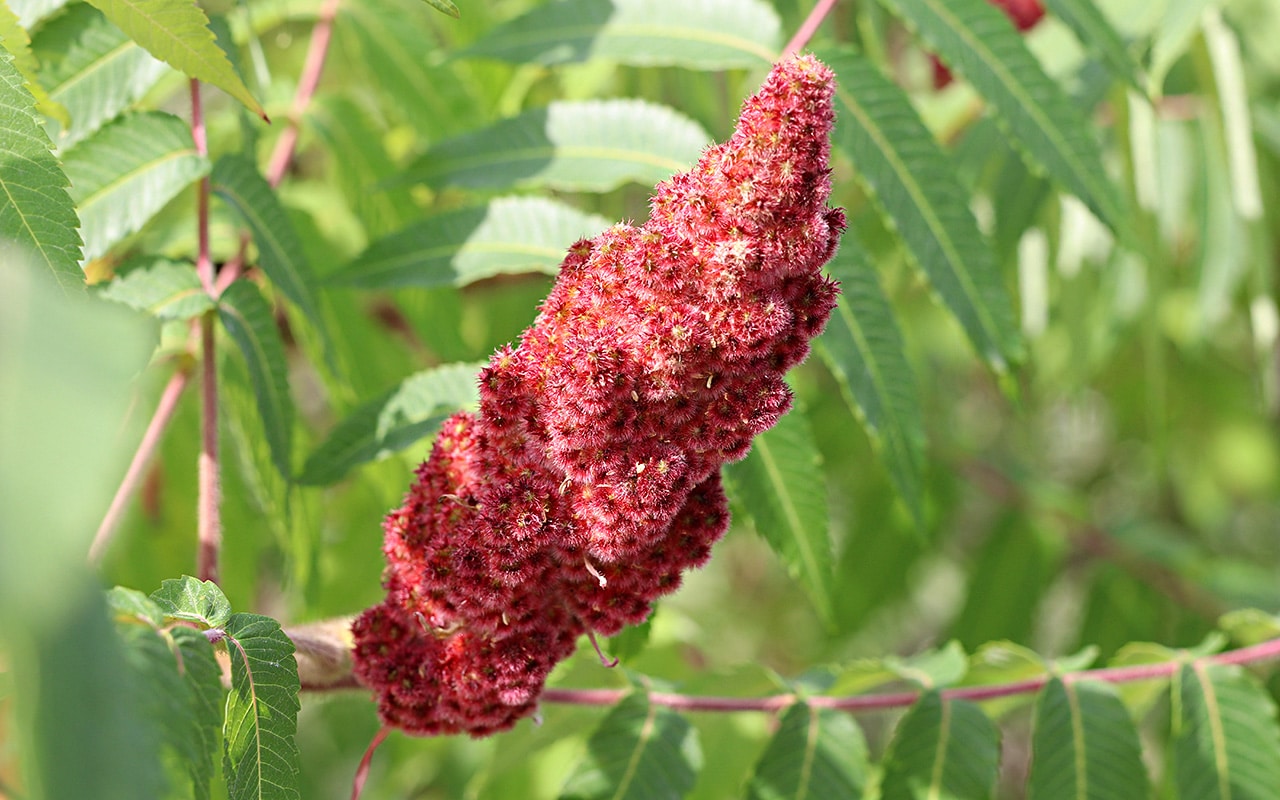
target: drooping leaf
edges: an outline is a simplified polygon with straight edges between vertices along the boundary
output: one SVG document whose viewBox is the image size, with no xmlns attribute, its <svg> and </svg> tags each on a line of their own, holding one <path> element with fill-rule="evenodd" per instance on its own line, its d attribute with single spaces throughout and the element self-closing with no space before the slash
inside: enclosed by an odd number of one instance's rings
<svg viewBox="0 0 1280 800">
<path fill-rule="evenodd" d="M 748 786 L 747 797 L 751 800 L 821 800 L 825 798 L 861 798 L 867 778 L 867 747 L 859 727 L 848 714 L 797 703 L 783 714 L 776 732 L 758 761 Z"/>
<path fill-rule="evenodd" d="M 1093 126 L 1056 83 L 1048 77 L 1008 18 L 986 0 L 883 0 L 898 14 L 914 26 L 934 51 L 953 69 L 961 74 L 991 103 L 999 119 L 1025 154 L 1066 189 L 1081 199 L 1101 221 L 1119 234 L 1126 230 L 1124 216 L 1116 189 L 1108 179 Z"/>
<path fill-rule="evenodd" d="M 215 303 L 202 286 L 193 265 L 168 259 L 160 256 L 148 256 L 137 259 L 133 268 L 103 286 L 100 295 L 105 298 L 125 304 L 164 320 L 189 319 L 214 307 Z"/>
<path fill-rule="evenodd" d="M 1280 727 L 1276 719 L 1276 707 L 1270 695 L 1237 667 L 1198 662 L 1183 665 L 1173 686 L 1175 694 L 1174 734 L 1172 748 L 1175 787 L 1180 800 L 1260 800 L 1273 797 L 1280 782 Z"/>
<path fill-rule="evenodd" d="M 691 165 L 710 140 L 700 125 L 668 107 L 631 99 L 559 102 L 506 119 L 484 129 L 438 143 L 411 164 L 402 179 L 438 187 L 452 185 L 480 189 L 539 186 L 570 191 L 608 191 L 630 180 L 650 186 Z"/>
<path fill-rule="evenodd" d="M 54 101 L 65 107 L 70 118 L 69 126 L 52 119 L 47 130 L 59 148 L 69 148 L 135 103 L 171 69 L 137 45 L 92 6 L 79 2 L 41 28 L 33 41 L 33 48 L 44 65 L 40 78 Z"/>
<path fill-rule="evenodd" d="M 413 374 L 394 389 L 358 407 L 335 427 L 324 442 L 309 457 L 298 479 L 299 484 L 322 485 L 338 481 L 352 468 L 408 447 L 431 433 L 450 415 L 461 408 L 472 407 L 478 402 L 476 376 L 482 364 L 450 364 Z"/>
<path fill-rule="evenodd" d="M 291 478 L 292 435 L 294 408 L 288 385 L 284 347 L 270 307 L 255 285 L 244 279 L 233 283 L 219 298 L 218 309 L 219 317 L 244 358 L 254 390 L 266 438 L 270 447 L 273 463 L 286 480 Z"/>
<path fill-rule="evenodd" d="M 922 477 L 925 445 L 924 422 L 914 376 L 906 359 L 902 338 L 869 258 L 851 234 L 846 234 L 828 270 L 841 284 L 841 294 L 837 308 L 818 342 L 818 351 L 837 380 L 849 404 L 856 409 L 866 431 L 878 449 L 898 493 L 919 527 L 923 519 Z"/>
<path fill-rule="evenodd" d="M 975 704 L 966 701 L 945 699 L 935 690 L 923 695 L 899 722 L 884 760 L 881 793 L 882 800 L 929 800 L 946 797 L 950 800 L 986 800 L 994 796 L 999 756 L 999 731 Z"/>
<path fill-rule="evenodd" d="M 218 628 L 225 624 L 231 615 L 231 605 L 216 583 L 209 581 L 202 581 L 187 575 L 179 579 L 165 579 L 158 590 L 149 597 L 160 607 L 168 617 L 199 623 L 211 628 Z"/>
<path fill-rule="evenodd" d="M 781 26 L 777 14 L 768 4 L 755 0 L 570 0 L 542 5 L 493 29 L 463 51 L 462 55 L 494 58 L 517 63 L 557 64 L 602 59 L 640 66 L 682 66 L 697 69 L 761 68 L 775 61 L 780 46 Z"/>
<path fill-rule="evenodd" d="M 805 415 L 797 408 L 782 417 L 775 427 L 756 438 L 746 459 L 725 467 L 724 476 L 732 498 L 746 513 L 756 531 L 765 539 L 811 596 L 815 605 L 826 619 L 832 619 L 833 563 L 825 482 L 820 454 L 814 442 L 814 433 Z"/>
<path fill-rule="evenodd" d="M 1094 681 L 1074 681 L 1067 683 L 1055 676 L 1041 692 L 1036 705 L 1031 772 L 1028 787 L 1028 800 L 1102 800 L 1106 798 L 1143 798 L 1149 795 L 1148 779 L 1136 728 L 1127 710 L 1112 686 Z"/>
<path fill-rule="evenodd" d="M 954 314 L 979 353 L 999 373 L 1022 358 L 1022 345 L 1014 318 L 1012 303 L 988 244 L 982 236 L 969 207 L 968 194 L 955 177 L 955 169 L 917 115 L 904 93 L 867 61 L 847 51 L 832 51 L 821 54 L 838 74 L 836 143 L 851 157 L 907 249 L 928 277 L 941 302 Z"/>
<path fill-rule="evenodd" d="M 76 229 L 79 224 L 74 204 L 67 190 L 68 180 L 52 151 L 49 139 L 40 126 L 34 111 L 34 99 L 24 86 L 24 80 L 8 53 L 0 49 L 0 140 L 4 143 L 5 156 L 0 162 L 0 227 L 0 240 L 11 240 L 51 272 L 64 289 L 84 287 L 84 276 L 80 269 L 81 241 Z"/>
<path fill-rule="evenodd" d="M 217 159 L 211 174 L 212 190 L 232 207 L 250 228 L 259 251 L 259 266 L 277 288 L 296 305 L 320 334 L 328 349 L 330 340 L 314 289 L 316 281 L 300 240 L 276 194 L 250 161 L 240 156 L 228 155 Z"/>
<path fill-rule="evenodd" d="M 587 752 L 568 777 L 561 792 L 561 800 L 596 800 L 603 797 L 612 800 L 675 800 L 684 796 L 693 785 L 702 766 L 702 756 L 696 731 L 686 719 L 669 709 L 651 704 L 646 693 L 637 691 L 624 698 L 603 720 L 587 742 Z"/>
<path fill-rule="evenodd" d="M 208 18 L 199 6 L 185 0 L 92 0 L 91 4 L 98 8 L 123 32 L 158 59 L 191 77 L 218 87 L 266 120 L 265 112 L 253 97 L 220 48 L 208 26 Z"/>
<path fill-rule="evenodd" d="M 231 690 L 227 698 L 224 728 L 224 772 L 231 800 L 265 800 L 269 798 L 292 800 L 299 798 L 299 755 L 296 742 L 299 682 L 293 644 L 274 619 L 254 614 L 236 613 L 230 618 L 225 627 L 227 648 L 231 666 Z"/>
<path fill-rule="evenodd" d="M 180 192 L 209 171 L 208 160 L 197 153 L 188 125 L 178 118 L 164 112 L 141 112 L 120 117 L 81 142 L 65 154 L 66 173 L 72 184 L 71 193 L 81 216 L 85 260 L 101 257 L 114 245 L 138 230 Z"/>
<path fill-rule="evenodd" d="M 1121 36 L 1100 10 L 1093 0 L 1044 0 L 1050 14 L 1068 25 L 1082 44 L 1095 53 L 1115 77 L 1141 93 L 1146 91 L 1140 71 Z"/>
<path fill-rule="evenodd" d="M 581 212 L 555 200 L 532 197 L 506 197 L 493 200 L 484 206 L 449 212 L 426 219 L 374 243 L 348 266 L 329 279 L 365 288 L 460 286 L 495 275 L 534 271 L 555 274 L 568 249 L 578 239 L 599 233 L 611 224 L 602 217 Z"/>
</svg>

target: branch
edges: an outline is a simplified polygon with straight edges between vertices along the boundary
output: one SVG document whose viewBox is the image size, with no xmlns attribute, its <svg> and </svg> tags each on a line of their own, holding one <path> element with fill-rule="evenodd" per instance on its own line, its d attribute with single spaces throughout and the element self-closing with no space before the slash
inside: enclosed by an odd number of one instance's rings
<svg viewBox="0 0 1280 800">
<path fill-rule="evenodd" d="M 326 0 L 318 13 L 317 21 L 313 29 L 298 87 L 289 113 L 287 126 L 276 143 L 269 160 L 265 178 L 273 188 L 279 185 L 294 157 L 300 130 L 301 119 L 317 89 L 324 67 L 332 35 L 333 24 L 339 10 L 340 0 Z"/>
<path fill-rule="evenodd" d="M 794 55 L 806 46 L 835 4 L 837 0 L 819 0 L 799 29 L 783 50 L 783 57 Z"/>
</svg>

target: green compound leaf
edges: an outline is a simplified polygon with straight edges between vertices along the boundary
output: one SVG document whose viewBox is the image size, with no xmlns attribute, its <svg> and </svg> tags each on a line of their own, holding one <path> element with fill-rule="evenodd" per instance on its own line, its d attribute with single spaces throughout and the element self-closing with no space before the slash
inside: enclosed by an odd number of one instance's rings
<svg viewBox="0 0 1280 800">
<path fill-rule="evenodd" d="M 1183 666 L 1174 684 L 1174 732 L 1172 750 L 1177 797 L 1183 800 L 1261 800 L 1274 797 L 1280 782 L 1280 728 L 1277 724 L 1275 704 L 1268 693 L 1238 667 L 1208 664 L 1202 661 Z"/>
<path fill-rule="evenodd" d="M 39 61 L 32 51 L 30 38 L 27 31 L 21 24 L 17 15 L 7 3 L 0 2 L 0 47 L 9 52 L 13 57 L 13 62 L 25 80 L 25 87 L 34 97 L 37 109 L 50 118 L 56 118 L 63 123 L 67 120 L 67 110 L 52 101 L 39 77 Z"/>
<path fill-rule="evenodd" d="M 691 789 L 702 766 L 702 757 L 696 730 L 680 715 L 669 709 L 650 704 L 647 693 L 637 691 L 624 698 L 604 719 L 587 742 L 587 753 L 567 779 L 561 793 L 561 800 L 656 800 L 660 798 L 681 798 Z"/>
<path fill-rule="evenodd" d="M 776 426 L 756 438 L 747 457 L 742 461 L 726 466 L 723 473 L 732 498 L 749 517 L 754 528 L 781 558 L 792 575 L 801 582 L 824 617 L 830 621 L 833 614 L 833 561 L 826 493 L 821 456 L 814 442 L 814 434 L 806 416 L 797 409 L 779 419 Z"/>
<path fill-rule="evenodd" d="M 328 352 L 331 348 L 331 340 L 319 309 L 319 303 L 313 288 L 316 282 L 302 244 L 285 210 L 275 192 L 250 161 L 240 156 L 231 155 L 218 158 L 211 173 L 212 190 L 233 208 L 251 229 L 259 251 L 259 266 L 281 292 L 292 301 L 321 335 Z"/>
<path fill-rule="evenodd" d="M 1113 75 L 1140 93 L 1146 93 L 1140 71 L 1120 35 L 1099 9 L 1093 0 L 1045 0 L 1045 5 L 1051 15 L 1067 24 L 1082 44 L 1096 55 Z"/>
<path fill-rule="evenodd" d="M 138 230 L 180 192 L 209 171 L 208 161 L 197 153 L 188 125 L 177 117 L 161 112 L 145 112 L 124 116 L 107 125 L 66 153 L 65 166 L 82 223 L 85 260 L 102 257 L 114 245 Z"/>
<path fill-rule="evenodd" d="M 218 300 L 219 318 L 244 357 L 274 465 L 286 480 L 291 479 L 292 436 L 294 405 L 288 390 L 287 369 L 283 342 L 270 307 L 255 285 L 244 279 L 231 284 Z"/>
<path fill-rule="evenodd" d="M 91 4 L 102 11 L 112 23 L 155 57 L 187 75 L 218 87 L 242 103 L 256 114 L 266 119 L 265 112 L 246 87 L 221 48 L 217 45 L 207 17 L 198 5 L 187 0 L 92 0 Z"/>
<path fill-rule="evenodd" d="M 821 800 L 825 798 L 861 798 L 867 778 L 867 747 L 860 728 L 848 714 L 797 703 L 789 708 L 782 717 L 778 729 L 758 761 L 748 787 L 747 797 L 751 800 Z"/>
<path fill-rule="evenodd" d="M 1026 154 L 1062 186 L 1080 198 L 1105 224 L 1118 233 L 1127 229 L 1115 187 L 1109 182 L 1091 124 L 1076 104 L 1046 74 L 1008 18 L 985 0 L 882 0 L 900 16 L 914 26 L 935 52 L 953 69 L 964 76 L 992 104 L 997 116 Z"/>
<path fill-rule="evenodd" d="M 1106 798 L 1143 798 L 1149 796 L 1149 787 L 1137 732 L 1131 717 L 1112 686 L 1095 681 L 1074 681 L 1067 683 L 1056 677 L 1041 691 L 1036 707 L 1032 762 L 1028 793 L 1029 800 L 1102 800 Z"/>
<path fill-rule="evenodd" d="M 130 269 L 104 286 L 100 292 L 100 296 L 135 308 L 163 320 L 189 319 L 213 308 L 216 304 L 204 290 L 192 264 L 155 256 L 146 256 L 130 261 Z"/>
<path fill-rule="evenodd" d="M 953 800 L 987 800 L 994 796 L 999 756 L 999 731 L 975 704 L 966 701 L 945 699 L 935 690 L 923 695 L 899 722 L 884 761 L 881 799 L 886 800 L 931 800 L 938 797 Z"/>
<path fill-rule="evenodd" d="M 560 64 L 582 62 L 599 58 L 637 66 L 678 66 L 708 70 L 766 67 L 775 60 L 781 45 L 781 25 L 775 10 L 759 0 L 570 0 L 543 5 L 495 28 L 463 51 L 462 55 L 493 58 L 516 63 Z"/>
<path fill-rule="evenodd" d="M 606 192 L 630 180 L 651 186 L 693 163 L 710 140 L 708 134 L 694 121 L 666 106 L 626 99 L 560 102 L 501 121 L 485 129 L 443 141 L 429 149 L 409 167 L 402 179 L 438 187 L 453 185 L 476 189 L 503 189 L 515 186 L 552 188 L 569 191 Z"/>
<path fill-rule="evenodd" d="M 832 51 L 821 55 L 838 75 L 836 144 L 850 156 L 889 221 L 896 228 L 905 247 L 928 278 L 942 303 L 955 315 L 979 354 L 999 373 L 1022 358 L 1023 347 L 1015 321 L 1012 302 L 993 255 L 970 210 L 968 193 L 956 178 L 955 167 L 925 127 L 902 90 L 885 78 L 870 62 L 847 51 Z"/>
<path fill-rule="evenodd" d="M 189 575 L 178 579 L 168 579 L 162 582 L 161 588 L 151 595 L 150 599 L 158 605 L 167 617 L 200 623 L 210 628 L 221 628 L 231 616 L 231 605 L 218 586 L 213 581 L 202 581 Z"/>
<path fill-rule="evenodd" d="M 157 60 L 131 40 L 96 9 L 86 4 L 75 4 L 40 29 L 33 41 L 33 48 L 44 66 L 40 79 L 53 100 L 65 107 L 71 120 L 67 127 L 52 119 L 47 128 L 59 148 L 69 148 L 135 103 L 169 71 L 170 67 Z"/>
<path fill-rule="evenodd" d="M 254 614 L 237 613 L 230 618 L 225 627 L 227 647 L 231 665 L 231 688 L 226 704 L 224 730 L 224 774 L 231 800 L 295 800 L 299 798 L 299 753 L 295 742 L 300 687 L 293 644 L 274 619 Z"/>
<path fill-rule="evenodd" d="M 446 418 L 461 408 L 473 407 L 478 403 L 477 374 L 484 364 L 460 363 L 446 365 L 421 372 L 407 378 L 396 388 L 358 407 L 335 427 L 328 437 L 307 460 L 297 482 L 307 485 L 326 485 L 338 481 L 355 466 L 379 459 L 410 446 L 432 433 Z"/>
<path fill-rule="evenodd" d="M 922 479 L 925 443 L 924 422 L 915 379 L 905 355 L 903 341 L 870 259 L 851 234 L 846 233 L 837 254 L 827 267 L 831 275 L 842 283 L 840 301 L 817 345 L 818 352 L 836 378 L 848 403 L 854 408 L 883 461 L 896 490 L 919 527 L 923 522 L 923 496 Z"/>
<path fill-rule="evenodd" d="M 493 200 L 484 206 L 454 211 L 429 218 L 375 242 L 346 268 L 329 277 L 330 281 L 371 289 L 378 288 L 461 286 L 496 275 L 529 272 L 556 273 L 570 245 L 584 237 L 593 236 L 611 225 L 604 217 L 584 213 L 551 199 L 528 197 L 506 197 Z"/>
<path fill-rule="evenodd" d="M 84 277 L 80 267 L 81 241 L 76 229 L 79 223 L 74 204 L 67 190 L 69 182 L 53 153 L 48 137 L 41 128 L 34 111 L 34 98 L 24 86 L 24 80 L 7 51 L 0 49 L 0 134 L 4 155 L 0 162 L 0 239 L 14 242 L 40 264 L 50 270 L 63 290 L 78 289 L 84 286 Z"/>
</svg>

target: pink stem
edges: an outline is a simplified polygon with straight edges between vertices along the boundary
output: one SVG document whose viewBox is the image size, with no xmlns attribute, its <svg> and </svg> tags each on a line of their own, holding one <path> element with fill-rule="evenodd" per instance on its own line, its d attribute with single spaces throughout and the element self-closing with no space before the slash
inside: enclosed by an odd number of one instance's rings
<svg viewBox="0 0 1280 800">
<path fill-rule="evenodd" d="M 203 288 L 210 296 L 216 299 L 217 295 L 215 273 L 210 253 L 209 232 L 209 205 L 210 181 L 207 176 L 202 178 L 198 186 L 197 203 L 198 249 L 196 267 Z M 191 78 L 190 91 L 192 111 L 192 135 L 197 154 L 208 157 L 207 134 L 203 116 L 199 81 Z"/>
<path fill-rule="evenodd" d="M 313 29 L 308 51 L 290 112 L 287 126 L 277 141 L 269 160 L 266 177 L 269 184 L 274 188 L 281 182 L 294 156 L 299 135 L 300 121 L 317 89 L 324 67 L 332 35 L 333 24 L 340 6 L 340 0 L 327 0 L 319 10 L 316 24 Z"/>
<path fill-rule="evenodd" d="M 200 320 L 202 352 L 201 407 L 201 449 L 198 461 L 198 535 L 197 574 L 200 579 L 217 582 L 219 575 L 219 558 L 222 535 L 220 516 L 220 486 L 219 463 L 217 369 L 214 316 L 207 312 Z"/>
<path fill-rule="evenodd" d="M 135 492 L 145 469 L 150 462 L 168 425 L 171 421 L 179 400 L 189 380 L 191 369 L 184 363 L 171 377 L 162 394 L 157 407 L 118 489 L 95 535 L 89 551 L 89 559 L 92 564 L 99 563 L 122 517 L 126 505 Z"/>
<path fill-rule="evenodd" d="M 783 50 L 783 57 L 794 55 L 806 46 L 825 18 L 835 5 L 836 0 L 819 0 L 799 29 Z"/>
<path fill-rule="evenodd" d="M 382 726 L 375 735 L 368 746 L 359 764 L 353 783 L 352 800 L 359 800 L 366 782 L 374 753 L 388 736 L 390 729 Z"/>
</svg>

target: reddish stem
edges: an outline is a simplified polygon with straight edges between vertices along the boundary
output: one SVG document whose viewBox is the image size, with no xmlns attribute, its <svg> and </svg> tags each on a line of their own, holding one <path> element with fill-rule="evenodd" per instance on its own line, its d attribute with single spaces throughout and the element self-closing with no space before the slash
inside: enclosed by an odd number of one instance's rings
<svg viewBox="0 0 1280 800">
<path fill-rule="evenodd" d="M 783 57 L 794 55 L 806 46 L 828 14 L 836 4 L 836 0 L 819 0 L 783 51 Z"/>
<path fill-rule="evenodd" d="M 220 486 L 219 463 L 217 369 L 214 315 L 210 312 L 200 318 L 202 352 L 201 405 L 201 449 L 198 461 L 198 537 L 197 574 L 200 579 L 217 582 L 219 575 L 218 565 L 222 535 L 220 516 Z"/>
<path fill-rule="evenodd" d="M 372 758 L 375 752 L 389 734 L 390 730 L 382 726 L 375 735 L 368 746 L 361 760 L 353 781 L 352 800 L 359 800 L 368 776 Z"/>
<path fill-rule="evenodd" d="M 326 0 L 318 12 L 318 18 L 313 30 L 303 68 L 290 112 L 287 126 L 276 143 L 268 163 L 266 178 L 271 187 L 279 186 L 294 156 L 298 139 L 301 119 L 317 89 L 324 67 L 332 35 L 333 24 L 340 6 L 340 0 Z"/>
<path fill-rule="evenodd" d="M 178 402 L 190 379 L 191 371 L 189 364 L 183 363 L 174 373 L 163 391 L 157 407 L 108 510 L 102 521 L 89 550 L 89 561 L 94 564 L 99 563 L 123 515 L 124 509 L 136 490 L 145 469 L 152 459 L 177 407 Z"/>
<path fill-rule="evenodd" d="M 196 269 L 203 288 L 213 299 L 217 297 L 215 272 L 210 254 L 209 229 L 209 207 L 210 179 L 206 176 L 199 182 L 197 192 L 197 212 L 198 246 Z M 190 79 L 190 91 L 192 114 L 191 130 L 195 147 L 198 154 L 204 157 L 208 156 L 207 134 L 203 114 L 199 80 Z"/>
</svg>

